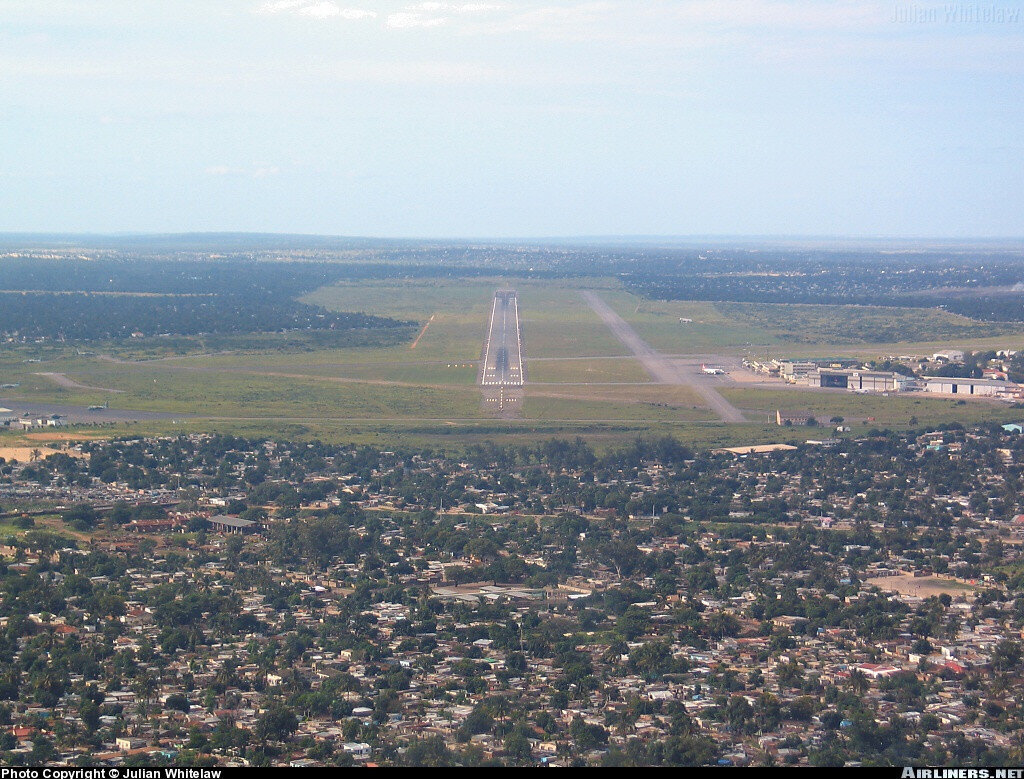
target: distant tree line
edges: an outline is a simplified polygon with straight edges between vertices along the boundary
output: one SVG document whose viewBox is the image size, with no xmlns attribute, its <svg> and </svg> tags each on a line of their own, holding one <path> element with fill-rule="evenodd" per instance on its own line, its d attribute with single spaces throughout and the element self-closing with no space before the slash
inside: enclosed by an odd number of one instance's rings
<svg viewBox="0 0 1024 779">
<path fill-rule="evenodd" d="M 410 323 L 359 313 L 333 312 L 287 299 L 271 300 L 250 295 L 220 294 L 207 297 L 154 297 L 97 295 L 85 293 L 58 294 L 50 293 L 28 293 L 24 294 L 0 294 L 0 334 L 21 339 L 55 338 L 84 341 L 127 338 L 138 332 L 149 337 L 163 334 L 182 335 L 269 332 L 300 330 L 334 331 L 340 333 L 356 330 L 409 327 Z"/>
<path fill-rule="evenodd" d="M 0 262 L 0 334 L 26 340 L 47 338 L 83 341 L 126 338 L 138 332 L 146 336 L 165 335 L 227 334 L 305 330 L 341 334 L 367 330 L 406 329 L 413 324 L 363 313 L 333 312 L 294 300 L 301 294 L 342 278 L 364 278 L 381 274 L 371 267 L 330 265 L 319 263 L 110 260 L 93 261 L 16 259 Z"/>
</svg>

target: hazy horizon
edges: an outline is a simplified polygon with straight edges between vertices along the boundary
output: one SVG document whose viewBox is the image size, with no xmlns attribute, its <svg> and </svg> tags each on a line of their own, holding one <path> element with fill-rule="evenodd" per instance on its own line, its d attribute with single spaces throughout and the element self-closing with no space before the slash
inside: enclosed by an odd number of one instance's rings
<svg viewBox="0 0 1024 779">
<path fill-rule="evenodd" d="M 697 234 L 685 235 L 457 235 L 421 236 L 373 235 L 288 232 L 226 231 L 187 231 L 165 232 L 127 231 L 0 231 L 0 242 L 38 241 L 109 240 L 208 239 L 212 241 L 234 238 L 290 239 L 345 242 L 462 244 L 475 243 L 515 244 L 519 243 L 581 245 L 631 245 L 642 246 L 653 243 L 663 243 L 689 247 L 720 248 L 721 242 L 748 244 L 752 246 L 822 245 L 837 244 L 895 250 L 904 247 L 942 247 L 948 245 L 962 247 L 1024 249 L 1024 236 L 958 236 L 812 235 Z"/>
</svg>

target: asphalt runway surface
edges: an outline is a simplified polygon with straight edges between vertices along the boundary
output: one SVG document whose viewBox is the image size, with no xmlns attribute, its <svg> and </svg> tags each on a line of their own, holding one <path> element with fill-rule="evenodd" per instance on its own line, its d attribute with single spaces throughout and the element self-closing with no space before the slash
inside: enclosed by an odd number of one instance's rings
<svg viewBox="0 0 1024 779">
<path fill-rule="evenodd" d="M 480 382 L 484 386 L 522 387 L 524 382 L 517 295 L 515 291 L 500 291 L 495 294 L 487 336 L 484 346 L 484 357 Z"/>
</svg>

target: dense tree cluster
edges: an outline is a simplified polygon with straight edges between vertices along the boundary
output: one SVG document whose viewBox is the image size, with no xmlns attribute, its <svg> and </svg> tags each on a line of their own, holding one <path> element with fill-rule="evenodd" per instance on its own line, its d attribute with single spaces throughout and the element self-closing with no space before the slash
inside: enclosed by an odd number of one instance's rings
<svg viewBox="0 0 1024 779">
<path fill-rule="evenodd" d="M 126 260 L 7 260 L 0 263 L 0 334 L 19 339 L 105 340 L 126 338 L 134 334 L 149 336 L 301 331 L 322 331 L 334 334 L 334 344 L 358 344 L 360 332 L 393 330 L 392 338 L 404 336 L 411 324 L 364 313 L 332 312 L 294 300 L 298 296 L 321 285 L 345 278 L 356 279 L 379 275 L 380 271 L 371 266 L 346 266 L 311 263 Z"/>
</svg>

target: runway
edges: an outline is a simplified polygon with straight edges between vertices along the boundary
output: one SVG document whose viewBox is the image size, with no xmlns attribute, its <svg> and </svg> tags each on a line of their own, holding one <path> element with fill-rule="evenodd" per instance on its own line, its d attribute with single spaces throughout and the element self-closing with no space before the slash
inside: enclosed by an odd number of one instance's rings
<svg viewBox="0 0 1024 779">
<path fill-rule="evenodd" d="M 655 382 L 659 383 L 689 386 L 695 390 L 722 421 L 730 423 L 742 423 L 746 421 L 742 413 L 718 393 L 709 378 L 697 372 L 696 366 L 680 369 L 662 354 L 656 351 L 640 337 L 632 327 L 595 293 L 590 291 L 581 293 L 585 300 L 621 343 L 630 350 Z"/>
<path fill-rule="evenodd" d="M 517 292 L 513 291 L 497 291 L 494 297 L 488 332 L 484 346 L 484 355 L 480 377 L 480 385 L 487 387 L 523 387 L 524 381 Z"/>
</svg>

